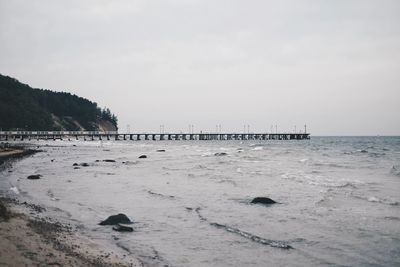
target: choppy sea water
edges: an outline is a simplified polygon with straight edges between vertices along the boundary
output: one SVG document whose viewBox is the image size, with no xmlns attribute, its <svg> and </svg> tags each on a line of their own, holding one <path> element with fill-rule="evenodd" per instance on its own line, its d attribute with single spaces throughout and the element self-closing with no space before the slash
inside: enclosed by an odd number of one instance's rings
<svg viewBox="0 0 400 267">
<path fill-rule="evenodd" d="M 2 192 L 47 207 L 46 215 L 63 218 L 75 224 L 89 237 L 138 257 L 154 266 L 366 266 L 400 266 L 400 137 L 312 137 L 312 140 L 296 141 L 148 141 L 108 141 L 39 141 L 35 143 L 44 151 L 14 164 L 10 172 L 1 173 L 0 187 Z M 107 227 L 96 225 L 104 218 L 121 212 L 127 214 L 134 222 L 134 233 L 118 233 Z M 252 198 L 259 196 L 269 197 L 280 203 L 268 206 L 250 204 Z M 42 174 L 41 180 L 26 180 L 27 175 Z M 73 163 L 84 163 L 90 166 L 74 169 Z M 148 155 L 146 159 L 137 159 L 142 154 Z M 103 162 L 107 158 L 117 162 Z M 218 156 L 214 153 L 227 153 Z M 166 152 L 157 152 L 161 148 Z"/>
</svg>

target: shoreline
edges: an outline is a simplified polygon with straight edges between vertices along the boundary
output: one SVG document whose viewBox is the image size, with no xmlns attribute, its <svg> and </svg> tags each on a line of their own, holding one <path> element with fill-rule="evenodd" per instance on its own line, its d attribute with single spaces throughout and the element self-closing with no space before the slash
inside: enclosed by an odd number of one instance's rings
<svg viewBox="0 0 400 267">
<path fill-rule="evenodd" d="M 27 148 L 22 145 L 14 145 L 10 146 L 9 143 L 0 143 L 0 167 L 4 169 L 3 163 L 4 163 L 10 160 L 15 159 L 22 158 L 26 156 L 31 155 L 35 153 L 40 152 L 40 150 L 30 149 Z M 1 168 L 0 171 L 2 170 Z"/>
<path fill-rule="evenodd" d="M 56 220 L 48 218 L 40 218 L 40 214 L 44 209 L 43 207 L 25 202 L 21 202 L 17 199 L 0 195 L 0 266 L 106 266 L 119 267 L 130 266 L 134 267 L 139 266 L 145 266 L 141 261 L 129 255 L 120 255 L 111 251 L 108 251 L 92 240 L 86 238 L 78 233 L 77 229 L 70 225 L 61 223 Z M 27 156 L 41 151 L 26 148 L 20 145 L 6 148 L 0 148 L 0 174 L 9 167 L 13 160 L 20 159 Z"/>
</svg>

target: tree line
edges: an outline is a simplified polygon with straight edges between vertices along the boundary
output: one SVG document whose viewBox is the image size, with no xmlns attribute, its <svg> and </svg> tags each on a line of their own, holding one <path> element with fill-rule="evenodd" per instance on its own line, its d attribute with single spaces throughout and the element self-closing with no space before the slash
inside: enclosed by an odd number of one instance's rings
<svg viewBox="0 0 400 267">
<path fill-rule="evenodd" d="M 35 89 L 27 85 L 20 82 L 14 78 L 6 76 L 0 74 L 0 129 L 5 130 L 79 130 L 77 125 L 72 122 L 76 120 L 85 130 L 97 130 L 99 121 L 104 120 L 110 121 L 117 128 L 118 118 L 107 108 L 101 108 L 94 102 L 76 95 L 65 92 L 58 92 L 42 89 Z"/>
</svg>

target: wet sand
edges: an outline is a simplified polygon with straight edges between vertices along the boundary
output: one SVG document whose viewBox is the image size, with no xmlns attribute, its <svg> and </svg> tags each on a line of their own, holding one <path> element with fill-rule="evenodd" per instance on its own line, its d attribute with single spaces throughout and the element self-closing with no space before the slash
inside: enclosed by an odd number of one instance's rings
<svg viewBox="0 0 400 267">
<path fill-rule="evenodd" d="M 27 203 L 21 203 L 17 200 L 8 198 L 0 198 L 0 266 L 145 266 L 138 260 L 128 255 L 122 255 L 112 252 L 104 250 L 101 246 L 94 241 L 81 236 L 78 231 L 70 226 L 38 216 L 43 208 L 38 206 Z M 6 167 L 3 163 L 12 158 L 17 158 L 35 153 L 34 150 L 19 148 L 0 149 L 0 178 L 2 172 Z"/>
</svg>

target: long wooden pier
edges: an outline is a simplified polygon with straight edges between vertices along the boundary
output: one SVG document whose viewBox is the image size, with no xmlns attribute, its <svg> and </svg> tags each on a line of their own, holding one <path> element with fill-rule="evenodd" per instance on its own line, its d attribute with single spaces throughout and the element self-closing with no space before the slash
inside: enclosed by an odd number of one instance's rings
<svg viewBox="0 0 400 267">
<path fill-rule="evenodd" d="M 122 140 L 139 141 L 144 140 L 161 141 L 165 140 L 169 141 L 188 140 L 204 140 L 208 141 L 213 140 L 303 140 L 310 139 L 310 133 L 201 133 L 120 133 L 113 131 L 108 132 L 92 131 L 0 131 L 0 141 L 9 141 L 18 140 L 22 141 L 29 140 L 83 140 L 87 141 L 102 140 Z"/>
</svg>

